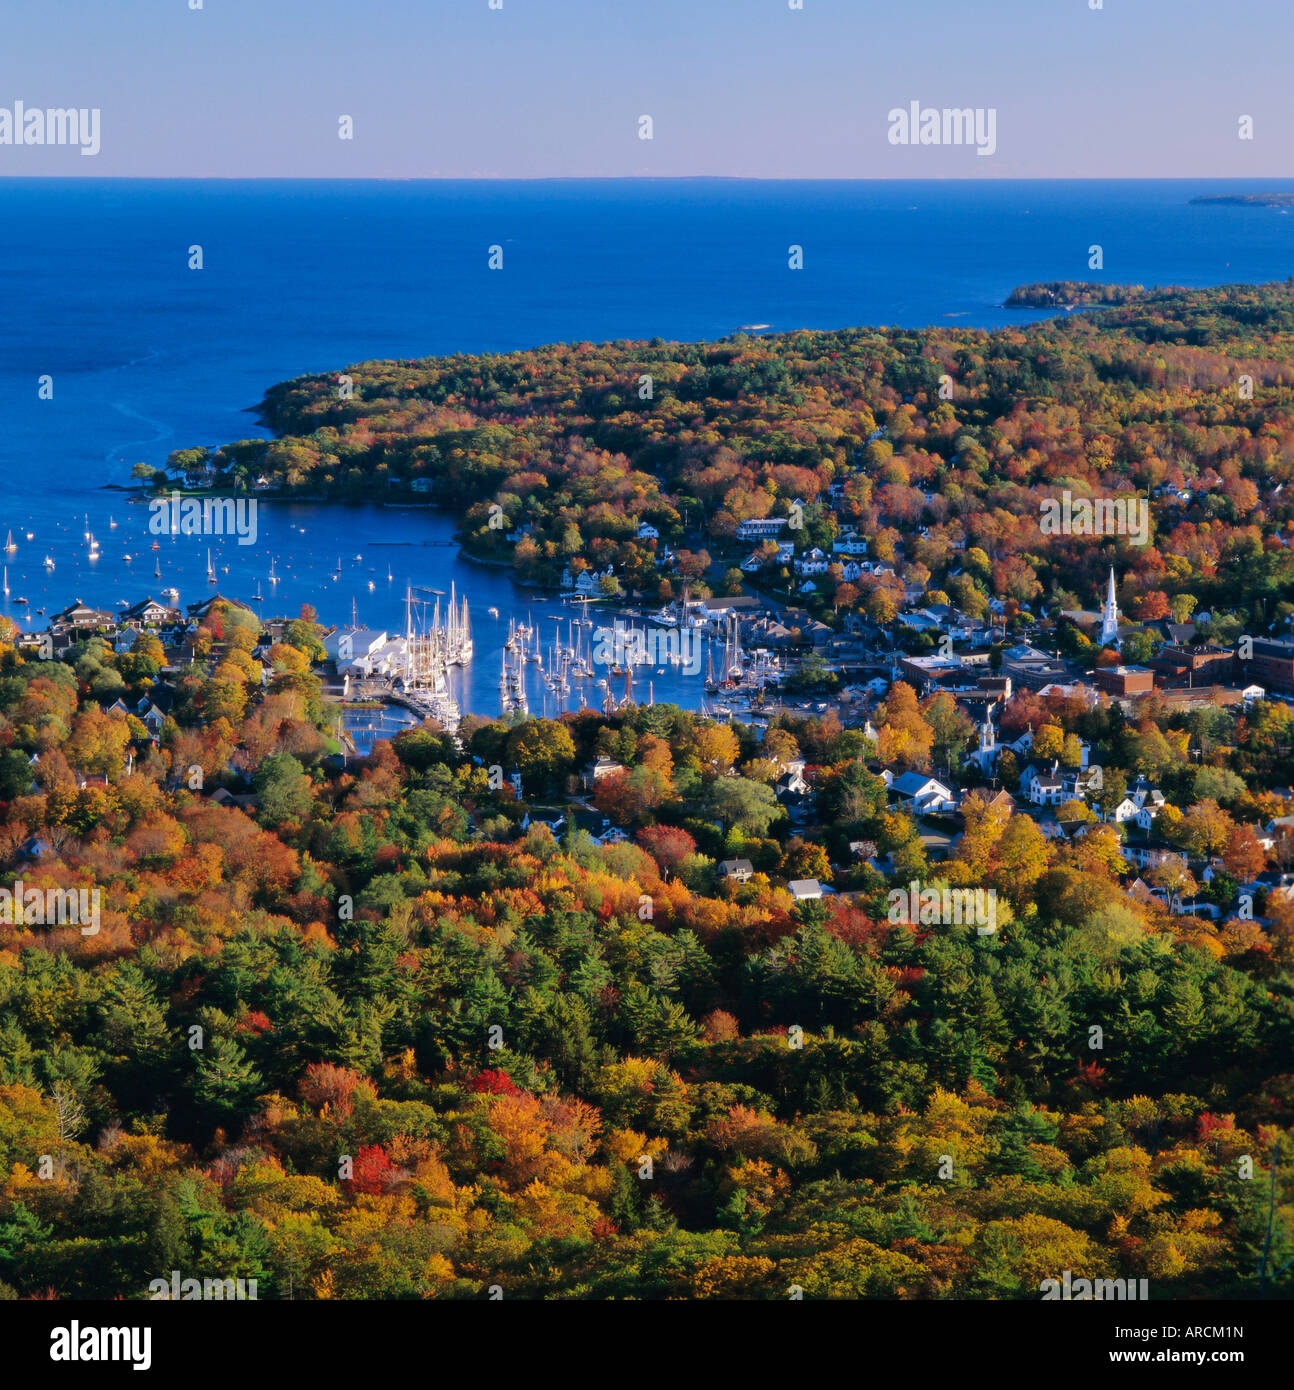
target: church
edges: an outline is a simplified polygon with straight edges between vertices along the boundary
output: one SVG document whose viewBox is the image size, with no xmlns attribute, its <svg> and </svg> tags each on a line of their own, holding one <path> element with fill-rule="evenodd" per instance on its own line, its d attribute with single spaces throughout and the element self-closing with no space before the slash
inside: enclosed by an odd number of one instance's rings
<svg viewBox="0 0 1294 1390">
<path fill-rule="evenodd" d="M 1108 591 L 1101 618 L 1100 640 L 1101 646 L 1118 645 L 1118 613 L 1114 573 L 1112 565 L 1109 572 Z"/>
</svg>

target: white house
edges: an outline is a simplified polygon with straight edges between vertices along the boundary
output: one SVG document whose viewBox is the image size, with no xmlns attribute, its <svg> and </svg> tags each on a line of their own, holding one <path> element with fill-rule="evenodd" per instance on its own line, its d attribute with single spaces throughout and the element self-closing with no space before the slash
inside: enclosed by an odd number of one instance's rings
<svg viewBox="0 0 1294 1390">
<path fill-rule="evenodd" d="M 904 802 L 916 814 L 953 810 L 957 806 L 953 789 L 935 778 L 921 773 L 909 771 L 896 778 L 891 775 L 888 787 L 895 797 Z"/>
<path fill-rule="evenodd" d="M 782 531 L 788 524 L 788 518 L 773 518 L 750 518 L 738 524 L 737 537 L 743 540 L 777 539 Z"/>
<path fill-rule="evenodd" d="M 1036 805 L 1059 805 L 1065 799 L 1065 787 L 1064 780 L 1054 769 L 1050 772 L 1033 771 L 1025 788 L 1029 802 Z"/>
<path fill-rule="evenodd" d="M 837 537 L 833 544 L 833 553 L 838 555 L 863 556 L 867 555 L 868 543 L 866 539 L 856 535 L 850 534 Z"/>
<path fill-rule="evenodd" d="M 365 674 L 371 674 L 371 658 L 389 642 L 388 633 L 384 630 L 346 627 L 337 629 L 322 640 L 326 655 L 336 664 L 339 671 L 350 670 L 361 671 Z"/>
</svg>

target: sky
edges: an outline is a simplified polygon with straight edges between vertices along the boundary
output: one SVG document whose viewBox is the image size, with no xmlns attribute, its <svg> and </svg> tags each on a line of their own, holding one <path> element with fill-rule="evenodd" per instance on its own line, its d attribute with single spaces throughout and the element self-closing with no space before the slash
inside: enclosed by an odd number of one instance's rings
<svg viewBox="0 0 1294 1390">
<path fill-rule="evenodd" d="M 1099 0 L 926 0 L 492 0 L 379 0 L 7 0 L 0 22 L 0 107 L 73 107 L 100 110 L 100 151 L 91 158 L 74 147 L 0 144 L 0 177 L 546 178 L 573 177 L 946 178 L 1283 177 L 1294 167 L 1294 86 L 1287 77 L 1294 18 L 1292 0 Z M 981 156 L 973 145 L 892 144 L 889 112 L 922 106 L 994 111 L 995 152 Z M 351 117 L 353 139 L 339 139 L 342 116 Z M 1252 117 L 1253 139 L 1239 138 L 1243 116 Z M 651 117 L 651 140 L 641 138 L 641 117 Z"/>
</svg>

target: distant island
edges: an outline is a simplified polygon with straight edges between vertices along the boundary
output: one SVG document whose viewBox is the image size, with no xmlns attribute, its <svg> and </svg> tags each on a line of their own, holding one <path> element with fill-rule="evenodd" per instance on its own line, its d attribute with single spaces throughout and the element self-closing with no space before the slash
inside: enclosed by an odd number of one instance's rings
<svg viewBox="0 0 1294 1390">
<path fill-rule="evenodd" d="M 1091 305 L 1120 306 L 1144 299 L 1149 292 L 1141 285 L 1130 286 L 1088 282 L 1054 281 L 1025 284 L 1013 289 L 1004 302 L 1004 307 L 1012 308 L 1021 307 L 1075 307 Z"/>
<path fill-rule="evenodd" d="M 1190 200 L 1190 204 L 1202 204 L 1259 207 L 1276 207 L 1285 208 L 1294 207 L 1294 193 L 1272 193 L 1209 195 L 1198 196 Z"/>
</svg>

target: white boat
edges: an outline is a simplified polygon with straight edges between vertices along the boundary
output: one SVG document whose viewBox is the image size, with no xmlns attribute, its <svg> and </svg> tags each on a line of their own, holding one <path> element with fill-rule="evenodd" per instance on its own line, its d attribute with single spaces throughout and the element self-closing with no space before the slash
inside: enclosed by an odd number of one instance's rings
<svg viewBox="0 0 1294 1390">
<path fill-rule="evenodd" d="M 498 609 L 494 607 L 487 608 L 488 615 L 496 619 L 499 617 Z"/>
<path fill-rule="evenodd" d="M 43 564 L 45 568 L 51 571 L 55 570 L 55 563 L 52 557 L 46 554 L 43 561 Z"/>
<path fill-rule="evenodd" d="M 173 587 L 169 587 L 162 590 L 163 596 L 175 603 L 179 601 L 179 592 L 177 588 Z"/>
<path fill-rule="evenodd" d="M 257 602 L 262 602 L 263 600 L 260 583 L 258 582 L 256 593 L 252 597 L 252 601 Z"/>
<path fill-rule="evenodd" d="M 275 584 L 280 581 L 275 572 L 274 561 L 272 557 L 270 573 L 268 577 L 270 584 Z"/>
<path fill-rule="evenodd" d="M 211 560 L 211 552 L 208 548 L 207 559 L 207 568 L 206 575 L 208 583 L 217 583 L 217 578 L 216 573 Z"/>
<path fill-rule="evenodd" d="M 7 576 L 7 565 L 3 567 L 3 593 L 5 597 L 9 596 L 10 592 Z"/>
<path fill-rule="evenodd" d="M 6 552 L 11 553 L 17 551 L 17 546 L 14 541 L 11 529 L 8 533 L 5 548 Z M 30 540 L 30 532 L 28 537 Z"/>
</svg>

